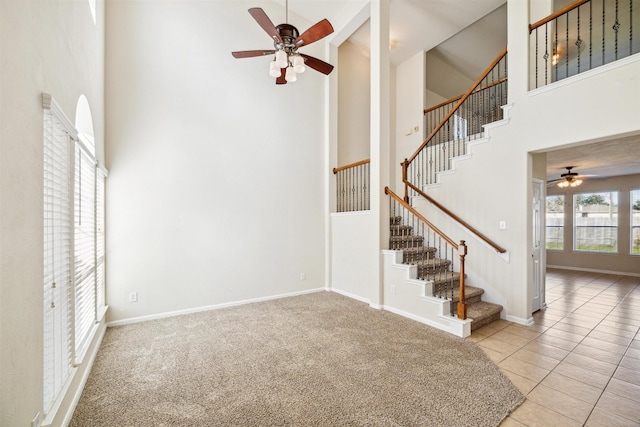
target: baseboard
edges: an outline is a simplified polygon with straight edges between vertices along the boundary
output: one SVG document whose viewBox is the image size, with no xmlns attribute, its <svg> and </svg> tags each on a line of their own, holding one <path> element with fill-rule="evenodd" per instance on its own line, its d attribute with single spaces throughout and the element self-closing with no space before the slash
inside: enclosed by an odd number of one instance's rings
<svg viewBox="0 0 640 427">
<path fill-rule="evenodd" d="M 521 325 L 526 326 L 530 326 L 534 324 L 534 320 L 533 317 L 531 317 L 527 319 L 515 316 L 507 315 L 505 320 Z"/>
<path fill-rule="evenodd" d="M 401 310 L 388 306 L 382 306 L 382 309 L 403 317 L 413 320 L 432 327 L 452 334 L 457 335 L 450 329 L 452 328 L 447 328 L 447 326 L 437 322 L 434 322 L 426 318 Z M 470 323 L 468 319 L 467 321 L 459 321 Z"/>
<path fill-rule="evenodd" d="M 62 423 L 64 427 L 68 426 L 79 401 L 86 384 L 102 342 L 107 329 L 105 326 L 99 334 L 96 342 L 91 353 L 84 372 L 72 401 Z"/>
<path fill-rule="evenodd" d="M 640 273 L 625 272 L 609 270 L 594 269 L 578 267 L 565 266 L 551 265 L 547 264 L 546 268 L 551 268 L 565 270 L 577 271 L 581 271 L 593 273 L 598 273 L 605 274 L 618 275 L 634 277 L 640 277 Z"/>
<path fill-rule="evenodd" d="M 324 292 L 326 288 L 317 288 L 301 291 L 264 297 L 219 304 L 192 308 L 181 310 L 137 317 L 109 322 L 107 323 L 107 327 L 119 326 L 170 317 L 220 309 L 273 300 L 297 296 L 319 292 Z"/>
<path fill-rule="evenodd" d="M 347 297 L 367 304 L 370 304 L 370 299 L 365 298 L 355 294 L 342 290 L 334 288 L 328 289 L 332 292 L 334 292 Z"/>
</svg>

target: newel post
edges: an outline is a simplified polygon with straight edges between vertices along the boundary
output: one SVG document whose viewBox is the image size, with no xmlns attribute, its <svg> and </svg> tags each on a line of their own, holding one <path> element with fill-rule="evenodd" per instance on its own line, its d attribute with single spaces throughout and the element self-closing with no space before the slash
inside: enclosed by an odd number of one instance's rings
<svg viewBox="0 0 640 427">
<path fill-rule="evenodd" d="M 458 247 L 458 251 L 460 258 L 460 274 L 459 287 L 460 285 L 459 294 L 459 300 L 457 308 L 457 312 L 459 320 L 465 320 L 467 317 L 467 306 L 465 302 L 465 257 L 467 253 L 467 247 L 465 241 L 461 240 Z"/>
<path fill-rule="evenodd" d="M 408 159 L 405 158 L 404 162 L 401 163 L 402 169 L 402 180 L 404 184 L 404 201 L 409 204 L 408 189 L 407 178 L 408 162 L 409 164 Z"/>
</svg>

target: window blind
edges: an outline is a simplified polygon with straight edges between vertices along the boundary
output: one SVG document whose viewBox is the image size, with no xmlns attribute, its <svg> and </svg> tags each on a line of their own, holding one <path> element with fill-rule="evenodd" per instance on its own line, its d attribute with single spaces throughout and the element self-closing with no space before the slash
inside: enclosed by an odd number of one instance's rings
<svg viewBox="0 0 640 427">
<path fill-rule="evenodd" d="M 74 212 L 74 243 L 75 265 L 75 339 L 76 363 L 82 358 L 90 337 L 92 329 L 96 322 L 96 231 L 95 227 L 96 197 L 96 165 L 91 155 L 86 152 L 80 142 L 76 142 L 75 157 Z"/>
<path fill-rule="evenodd" d="M 44 113 L 44 274 L 44 383 L 43 387 L 44 411 L 48 412 L 70 376 L 71 370 L 71 339 L 72 329 L 70 280 L 72 237 L 70 194 L 71 163 L 70 158 L 70 139 L 61 122 L 48 108 Z"/>
<path fill-rule="evenodd" d="M 96 175 L 96 294 L 96 303 L 97 309 L 101 309 L 105 307 L 106 303 L 105 298 L 105 185 L 106 177 L 105 173 L 102 169 L 98 169 Z"/>
</svg>

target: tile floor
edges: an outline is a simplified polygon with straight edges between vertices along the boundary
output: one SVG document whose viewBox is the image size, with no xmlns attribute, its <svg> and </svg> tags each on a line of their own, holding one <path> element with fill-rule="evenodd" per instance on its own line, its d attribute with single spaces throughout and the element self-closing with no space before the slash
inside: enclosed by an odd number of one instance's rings
<svg viewBox="0 0 640 427">
<path fill-rule="evenodd" d="M 548 269 L 547 274 L 546 310 L 534 314 L 534 325 L 527 327 L 501 320 L 474 331 L 468 339 L 476 342 L 526 396 L 526 401 L 501 423 L 501 427 L 520 426 L 601 426 L 605 427 L 624 426 L 640 426 L 640 277 L 633 277 Z"/>
</svg>

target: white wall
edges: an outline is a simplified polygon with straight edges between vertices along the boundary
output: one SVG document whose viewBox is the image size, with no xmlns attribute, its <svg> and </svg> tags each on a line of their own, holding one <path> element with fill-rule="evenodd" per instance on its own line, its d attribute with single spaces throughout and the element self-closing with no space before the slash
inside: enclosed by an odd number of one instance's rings
<svg viewBox="0 0 640 427">
<path fill-rule="evenodd" d="M 375 236 L 371 231 L 376 225 L 374 216 L 369 212 L 331 213 L 332 247 L 332 275 L 331 286 L 332 290 L 368 303 L 370 302 L 372 285 L 376 279 L 371 262 L 371 248 L 376 246 Z"/>
<path fill-rule="evenodd" d="M 323 164 L 323 107 L 325 76 L 309 68 L 295 83 L 277 86 L 268 74 L 269 57 L 234 59 L 230 51 L 270 48 L 270 39 L 247 12 L 251 2 L 168 1 L 164 2 L 110 2 L 107 6 L 107 26 L 114 29 L 109 35 L 106 51 L 107 129 L 107 166 L 111 170 L 107 190 L 107 263 L 109 321 L 118 321 L 308 290 L 324 287 L 324 245 L 323 176 L 330 166 Z M 322 42 L 303 48 L 304 52 L 322 59 Z M 269 16 L 283 16 L 283 10 L 277 6 L 262 5 Z M 129 303 L 129 293 L 138 292 L 138 303 Z M 295 22 L 303 30 L 311 24 Z"/>
<path fill-rule="evenodd" d="M 400 163 L 412 155 L 424 140 L 424 117 L 423 113 L 425 106 L 425 52 L 419 52 L 396 67 L 395 84 L 396 103 L 395 114 L 395 153 L 397 172 L 392 176 L 393 182 L 390 186 L 395 192 L 402 195 L 399 191 L 403 191 Z"/>
<path fill-rule="evenodd" d="M 369 53 L 347 40 L 339 46 L 338 51 L 339 74 L 338 89 L 338 162 L 337 166 L 342 166 L 369 158 L 370 140 L 370 67 Z"/>
<path fill-rule="evenodd" d="M 426 87 L 429 91 L 448 99 L 464 94 L 474 81 L 452 66 L 443 58 L 439 52 L 432 50 L 423 55 L 426 57 L 425 80 Z M 425 106 L 429 107 L 436 104 L 437 102 L 432 103 L 429 99 L 430 103 Z"/>
<path fill-rule="evenodd" d="M 83 93 L 89 101 L 93 118 L 98 158 L 102 159 L 103 136 L 104 2 L 97 1 L 97 21 L 94 26 L 88 1 L 45 1 L 5 0 L 0 3 L 0 141 L 0 281 L 0 426 L 29 426 L 37 413 L 42 412 L 43 396 L 43 190 L 43 126 L 42 91 L 52 95 L 73 123 L 78 99 Z M 68 396 L 78 389 L 78 380 L 87 364 L 80 366 Z M 62 412 L 70 405 L 68 399 L 63 402 Z"/>
</svg>

